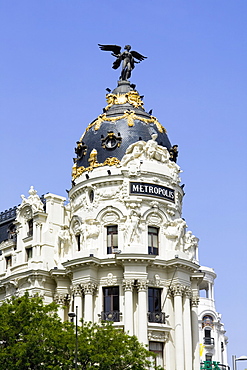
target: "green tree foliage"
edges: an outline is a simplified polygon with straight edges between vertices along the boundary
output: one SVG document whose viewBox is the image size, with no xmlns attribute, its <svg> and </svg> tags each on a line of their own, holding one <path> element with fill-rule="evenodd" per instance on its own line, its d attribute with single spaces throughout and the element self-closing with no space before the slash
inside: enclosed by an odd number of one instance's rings
<svg viewBox="0 0 247 370">
<path fill-rule="evenodd" d="M 45 369 L 70 369 L 73 362 L 72 358 L 74 349 L 72 344 L 74 340 L 74 331 L 72 326 L 68 323 L 62 323 L 56 312 L 57 308 L 55 302 L 44 306 L 42 298 L 38 297 L 30 298 L 27 293 L 20 298 L 14 296 L 9 302 L 3 303 L 0 307 L 0 369 L 12 370 Z"/>
<path fill-rule="evenodd" d="M 9 370 L 42 370 L 57 369 L 69 370 L 75 368 L 75 353 L 76 345 L 75 327 L 73 323 L 68 322 L 62 323 L 57 313 L 57 305 L 53 303 L 45 305 L 41 297 L 36 297 L 30 298 L 27 293 L 21 297 L 13 297 L 10 301 L 3 303 L 0 307 L 0 369 Z M 112 324 L 107 322 L 100 325 L 89 323 L 84 323 L 78 327 L 78 351 L 77 355 L 78 363 L 78 369 L 85 370 L 89 369 L 106 370 L 139 370 L 150 369 L 153 354 L 146 349 L 143 345 L 139 343 L 136 337 L 127 335 L 122 330 L 114 328 Z M 152 369 L 162 369 L 152 365 Z"/>
</svg>

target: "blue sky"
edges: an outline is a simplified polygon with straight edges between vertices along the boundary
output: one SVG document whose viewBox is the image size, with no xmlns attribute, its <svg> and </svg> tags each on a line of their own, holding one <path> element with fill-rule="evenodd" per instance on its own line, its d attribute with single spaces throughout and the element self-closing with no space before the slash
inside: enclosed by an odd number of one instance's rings
<svg viewBox="0 0 247 370">
<path fill-rule="evenodd" d="M 247 94 L 247 0 L 140 0 L 122 2 L 98 0 L 0 0 L 0 122 L 1 126 L 0 145 L 0 174 L 0 210 L 5 210 L 19 203 L 21 194 L 27 195 L 30 185 L 34 186 L 40 195 L 49 192 L 66 196 L 66 189 L 70 188 L 71 170 L 75 144 L 89 123 L 99 115 L 105 105 L 105 87 L 114 88 L 120 72 L 111 69 L 113 59 L 110 54 L 99 50 L 96 44 L 128 44 L 148 58 L 136 67 L 131 78 L 141 95 L 145 95 L 144 102 L 146 110 L 153 109 L 153 113 L 166 128 L 171 142 L 180 146 L 178 163 L 183 169 L 182 182 L 186 184 L 183 214 L 190 229 L 200 240 L 200 264 L 214 268 L 218 276 L 216 280 L 216 302 L 229 337 L 229 360 L 232 354 L 247 355 L 246 285 L 247 277 L 247 249 L 246 240 L 247 198 L 246 193 L 247 173 L 246 164 L 247 110 L 246 106 Z M 238 363 L 238 370 L 247 368 L 247 363 Z"/>
</svg>

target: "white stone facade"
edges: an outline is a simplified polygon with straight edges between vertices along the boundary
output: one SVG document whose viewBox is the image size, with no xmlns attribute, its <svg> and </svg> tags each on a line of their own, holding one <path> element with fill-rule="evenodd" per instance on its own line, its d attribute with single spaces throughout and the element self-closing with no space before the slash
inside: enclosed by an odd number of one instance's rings
<svg viewBox="0 0 247 370">
<path fill-rule="evenodd" d="M 86 321 L 99 322 L 104 319 L 113 321 L 115 326 L 120 327 L 130 334 L 136 335 L 140 341 L 148 345 L 158 353 L 157 362 L 163 365 L 166 370 L 198 370 L 207 356 L 212 355 L 212 360 L 227 366 L 226 347 L 226 339 L 223 325 L 215 308 L 213 290 L 215 274 L 212 269 L 200 267 L 198 259 L 198 239 L 187 228 L 185 220 L 181 217 L 182 209 L 183 190 L 180 186 L 180 167 L 174 162 L 170 161 L 167 149 L 158 145 L 154 137 L 143 146 L 137 142 L 127 149 L 126 154 L 119 165 L 95 168 L 90 172 L 84 173 L 75 179 L 75 183 L 69 193 L 69 201 L 66 205 L 65 198 L 52 194 L 45 194 L 45 208 L 35 190 L 31 187 L 28 198 L 22 197 L 22 202 L 18 209 L 15 223 L 17 236 L 17 240 L 10 238 L 0 244 L 1 253 L 0 260 L 0 300 L 4 300 L 12 295 L 21 294 L 28 290 L 30 294 L 40 293 L 46 302 L 56 301 L 60 304 L 59 314 L 63 320 L 67 319 L 68 312 L 78 307 L 78 316 Z M 205 289 L 209 292 L 206 298 L 200 298 L 199 291 Z M 205 328 L 210 330 L 210 341 L 205 339 Z"/>
</svg>

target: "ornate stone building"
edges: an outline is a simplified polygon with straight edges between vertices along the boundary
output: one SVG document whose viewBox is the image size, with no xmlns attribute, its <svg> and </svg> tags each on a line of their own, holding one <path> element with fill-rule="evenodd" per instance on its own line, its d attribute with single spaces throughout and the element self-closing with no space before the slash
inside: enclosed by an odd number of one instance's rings
<svg viewBox="0 0 247 370">
<path fill-rule="evenodd" d="M 72 187 L 68 193 L 68 203 L 64 197 L 48 193 L 41 198 L 31 186 L 28 197 L 23 196 L 19 206 L 0 214 L 0 300 L 28 291 L 32 295 L 38 293 L 44 297 L 45 302 L 56 301 L 59 305 L 59 314 L 64 321 L 68 318 L 68 313 L 78 307 L 78 318 L 98 323 L 102 320 L 111 320 L 116 327 L 122 328 L 131 335 L 135 335 L 153 351 L 157 353 L 157 362 L 169 370 L 199 370 L 201 361 L 209 359 L 220 362 L 222 369 L 227 368 L 226 344 L 227 340 L 221 319 L 215 308 L 213 288 L 216 275 L 212 269 L 200 266 L 198 259 L 198 238 L 188 231 L 186 221 L 181 217 L 184 192 L 180 182 L 180 167 L 176 162 L 178 153 L 176 145 L 172 146 L 168 138 L 166 130 L 156 118 L 144 110 L 142 98 L 130 81 L 118 81 L 118 87 L 107 95 L 107 104 L 102 114 L 90 123 L 78 141 L 72 171 Z M 200 296 L 200 292 L 205 292 L 205 296 Z"/>
</svg>

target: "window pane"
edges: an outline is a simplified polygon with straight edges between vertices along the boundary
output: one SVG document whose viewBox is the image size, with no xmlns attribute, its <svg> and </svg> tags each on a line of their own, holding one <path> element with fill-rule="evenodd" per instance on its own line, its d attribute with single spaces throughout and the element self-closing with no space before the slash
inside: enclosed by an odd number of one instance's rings
<svg viewBox="0 0 247 370">
<path fill-rule="evenodd" d="M 113 236 L 113 246 L 114 248 L 118 246 L 118 236 L 119 235 L 115 234 Z"/>
<path fill-rule="evenodd" d="M 161 312 L 161 289 L 157 288 L 148 288 L 148 311 L 151 312 Z"/>
<path fill-rule="evenodd" d="M 108 234 L 107 237 L 107 246 L 110 247 L 112 246 L 111 238 L 111 234 Z"/>
<path fill-rule="evenodd" d="M 158 245 L 158 236 L 157 235 L 153 235 L 153 247 L 156 247 L 157 249 Z"/>
</svg>

